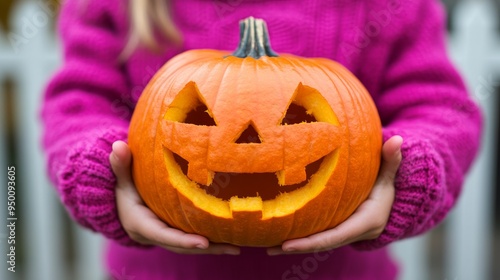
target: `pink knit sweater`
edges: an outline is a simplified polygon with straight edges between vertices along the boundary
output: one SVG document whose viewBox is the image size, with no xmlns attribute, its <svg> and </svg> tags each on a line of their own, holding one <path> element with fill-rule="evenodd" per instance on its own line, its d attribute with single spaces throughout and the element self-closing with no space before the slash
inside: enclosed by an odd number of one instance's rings
<svg viewBox="0 0 500 280">
<path fill-rule="evenodd" d="M 174 20 L 186 39 L 182 48 L 175 48 L 166 44 L 161 55 L 139 48 L 126 62 L 120 63 L 118 59 L 126 41 L 129 23 L 126 0 L 66 0 L 61 12 L 59 26 L 64 49 L 64 63 L 47 88 L 42 110 L 44 129 L 43 145 L 46 151 L 48 172 L 64 204 L 73 218 L 83 226 L 100 233 L 109 239 L 106 263 L 110 274 L 119 279 L 395 279 L 396 267 L 389 257 L 385 246 L 389 243 L 425 232 L 443 220 L 454 204 L 460 192 L 464 176 L 478 149 L 481 124 L 480 112 L 468 96 L 461 79 L 449 61 L 445 49 L 444 12 L 436 0 L 339 0 L 335 1 L 317 0 L 242 0 L 232 1 L 210 0 L 172 0 Z M 242 256 L 195 256 L 177 255 L 159 248 L 141 248 L 126 235 L 117 216 L 114 191 L 115 179 L 107 159 L 114 140 L 126 140 L 129 120 L 137 99 L 155 71 L 174 55 L 184 50 L 198 48 L 235 50 L 238 39 L 238 21 L 250 15 L 265 19 L 269 26 L 272 45 L 276 51 L 310 57 L 326 57 L 340 62 L 353 72 L 364 84 L 376 102 L 384 127 L 384 140 L 395 134 L 403 136 L 403 160 L 396 178 L 396 197 L 387 227 L 378 239 L 354 244 L 326 253 L 303 255 L 267 257 L 263 249 L 243 248 Z"/>
</svg>

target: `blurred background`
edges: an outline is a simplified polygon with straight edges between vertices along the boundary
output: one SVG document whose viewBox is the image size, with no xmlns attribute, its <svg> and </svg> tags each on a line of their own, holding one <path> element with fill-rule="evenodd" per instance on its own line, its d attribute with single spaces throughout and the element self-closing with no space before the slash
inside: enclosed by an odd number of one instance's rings
<svg viewBox="0 0 500 280">
<path fill-rule="evenodd" d="M 0 219 L 3 223 L 0 227 L 0 279 L 58 280 L 63 279 L 106 279 L 101 264 L 101 237 L 80 228 L 68 218 L 46 176 L 43 155 L 40 148 L 40 134 L 41 130 L 38 113 L 42 90 L 47 80 L 61 62 L 60 50 L 54 28 L 58 7 L 61 0 L 0 0 L 0 171 Z M 498 147 L 500 120 L 500 28 L 499 24 L 500 0 L 445 0 L 444 4 L 448 10 L 449 52 L 467 82 L 471 96 L 482 106 L 486 122 L 481 152 L 467 178 L 463 194 L 456 208 L 442 224 L 423 236 L 399 242 L 391 247 L 393 253 L 402 265 L 402 280 L 438 279 L 447 280 L 467 280 L 500 279 L 500 151 Z M 16 273 L 7 270 L 8 239 L 10 231 L 7 227 L 7 170 L 8 166 L 14 166 L 16 175 Z M 115 279 L 129 279 L 121 272 L 116 272 Z"/>
</svg>

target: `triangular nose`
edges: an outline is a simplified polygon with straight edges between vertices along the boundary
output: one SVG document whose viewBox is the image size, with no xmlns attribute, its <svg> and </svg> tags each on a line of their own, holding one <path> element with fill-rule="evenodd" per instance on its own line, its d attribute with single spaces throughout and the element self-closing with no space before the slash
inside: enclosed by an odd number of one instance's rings
<svg viewBox="0 0 500 280">
<path fill-rule="evenodd" d="M 241 144 L 258 143 L 262 143 L 261 138 L 259 134 L 255 128 L 253 123 L 251 121 L 242 133 L 241 133 L 239 137 L 234 143 Z"/>
</svg>

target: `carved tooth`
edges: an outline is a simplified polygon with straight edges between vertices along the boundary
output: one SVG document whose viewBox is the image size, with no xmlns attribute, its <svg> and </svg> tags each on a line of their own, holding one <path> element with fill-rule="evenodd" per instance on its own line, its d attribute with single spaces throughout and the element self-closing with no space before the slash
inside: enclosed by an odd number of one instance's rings
<svg viewBox="0 0 500 280">
<path fill-rule="evenodd" d="M 287 167 L 283 170 L 277 172 L 278 183 L 280 186 L 297 184 L 302 182 L 306 180 L 307 178 L 306 169 L 304 166 L 292 165 L 294 166 Z"/>
<path fill-rule="evenodd" d="M 196 164 L 191 163 L 190 162 L 188 166 L 188 170 L 187 174 L 188 178 L 200 184 L 208 186 L 212 184 L 214 173 L 203 167 Z"/>
</svg>

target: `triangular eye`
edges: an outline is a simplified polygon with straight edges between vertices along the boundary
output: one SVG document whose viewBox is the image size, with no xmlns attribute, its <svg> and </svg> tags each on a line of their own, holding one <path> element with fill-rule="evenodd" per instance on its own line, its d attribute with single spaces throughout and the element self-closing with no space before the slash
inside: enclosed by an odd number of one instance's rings
<svg viewBox="0 0 500 280">
<path fill-rule="evenodd" d="M 303 107 L 294 103 L 291 103 L 287 110 L 285 115 L 283 119 L 282 120 L 281 125 L 289 125 L 293 124 L 306 123 L 317 122 L 317 121 L 313 115 L 307 112 L 307 110 Z"/>
<path fill-rule="evenodd" d="M 245 130 L 243 131 L 235 142 L 235 143 L 239 144 L 262 143 L 260 139 L 261 138 L 259 134 L 252 123 L 249 123 Z"/>
<path fill-rule="evenodd" d="M 338 126 L 339 124 L 337 117 L 328 102 L 317 89 L 303 84 L 299 83 L 292 97 L 288 107 L 285 112 L 284 112 L 280 121 L 280 125 L 291 125 L 303 123 L 322 122 L 330 123 Z"/>
<path fill-rule="evenodd" d="M 167 120 L 198 125 L 209 126 L 215 126 L 216 122 L 213 117 L 197 87 L 194 82 L 189 82 L 177 95 L 170 105 L 164 117 Z"/>
</svg>

